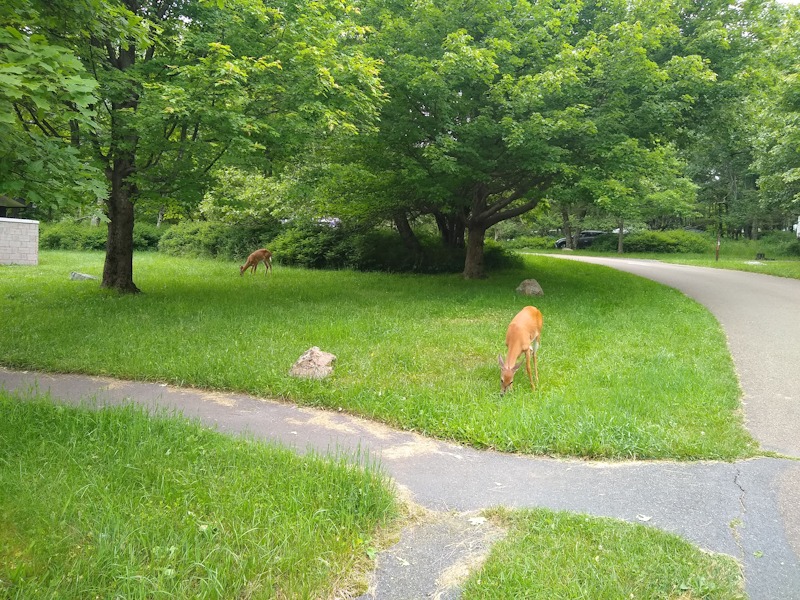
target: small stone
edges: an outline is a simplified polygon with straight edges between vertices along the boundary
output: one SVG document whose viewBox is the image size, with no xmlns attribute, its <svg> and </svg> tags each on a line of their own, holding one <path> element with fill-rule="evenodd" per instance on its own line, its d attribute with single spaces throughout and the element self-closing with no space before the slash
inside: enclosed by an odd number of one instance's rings
<svg viewBox="0 0 800 600">
<path fill-rule="evenodd" d="M 70 280 L 97 280 L 98 278 L 94 276 L 86 274 L 75 272 L 70 272 Z"/>
<path fill-rule="evenodd" d="M 291 376 L 300 378 L 323 379 L 328 376 L 333 372 L 333 364 L 336 359 L 335 355 L 321 350 L 315 346 L 304 352 L 292 367 L 289 373 Z"/>
</svg>

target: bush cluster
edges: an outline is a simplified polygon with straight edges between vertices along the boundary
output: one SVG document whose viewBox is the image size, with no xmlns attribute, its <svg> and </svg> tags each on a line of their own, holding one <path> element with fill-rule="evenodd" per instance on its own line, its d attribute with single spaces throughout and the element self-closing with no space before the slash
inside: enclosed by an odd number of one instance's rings
<svg viewBox="0 0 800 600">
<path fill-rule="evenodd" d="M 701 234 L 680 230 L 672 230 L 668 231 L 645 231 L 628 234 L 624 238 L 624 251 L 631 253 L 705 253 L 713 250 L 713 244 L 708 238 Z M 617 234 L 600 236 L 594 240 L 591 249 L 598 251 L 616 251 L 618 242 Z"/>
<path fill-rule="evenodd" d="M 768 256 L 785 256 L 787 257 L 800 256 L 800 241 L 794 232 L 788 231 L 777 231 L 764 234 L 759 242 L 763 252 Z"/>
<path fill-rule="evenodd" d="M 108 231 L 106 225 L 94 226 L 85 223 L 69 222 L 50 223 L 41 223 L 39 244 L 42 249 L 71 250 L 105 250 Z M 136 223 L 134 227 L 133 240 L 135 251 L 154 250 L 158 248 L 159 240 L 165 232 L 165 228 L 158 228 L 150 224 Z"/>
<path fill-rule="evenodd" d="M 465 252 L 464 248 L 449 248 L 442 245 L 438 237 L 426 235 L 419 236 L 423 255 L 416 257 L 410 253 L 396 232 L 386 229 L 374 229 L 366 231 L 353 230 L 345 225 L 334 227 L 311 223 L 292 226 L 274 239 L 269 247 L 280 264 L 321 269 L 350 269 L 363 271 L 414 272 L 426 273 L 459 272 L 464 268 Z M 485 260 L 487 267 L 520 266 L 522 259 L 504 250 L 494 242 L 488 241 L 485 248 Z"/>
<path fill-rule="evenodd" d="M 520 236 L 502 243 L 503 247 L 510 249 L 552 249 L 556 240 L 555 239 L 541 236 Z"/>
<path fill-rule="evenodd" d="M 162 237 L 158 245 L 159 251 L 174 256 L 209 257 L 217 257 L 229 260 L 239 260 L 245 258 L 254 250 L 265 246 L 280 230 L 280 223 L 276 221 L 268 222 L 263 224 L 237 225 L 218 222 L 197 221 L 195 222 L 183 222 L 173 226 Z"/>
</svg>

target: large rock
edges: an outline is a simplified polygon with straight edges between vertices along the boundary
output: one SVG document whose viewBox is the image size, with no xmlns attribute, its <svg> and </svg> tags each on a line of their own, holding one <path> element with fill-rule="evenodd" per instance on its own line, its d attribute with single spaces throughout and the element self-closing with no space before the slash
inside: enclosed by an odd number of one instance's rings
<svg viewBox="0 0 800 600">
<path fill-rule="evenodd" d="M 300 378 L 323 379 L 333 372 L 333 364 L 336 359 L 335 355 L 321 350 L 315 346 L 305 352 L 296 362 L 290 370 L 289 375 Z"/>
<path fill-rule="evenodd" d="M 516 292 L 524 295 L 531 296 L 543 296 L 544 293 L 539 283 L 534 279 L 527 279 L 522 281 L 516 289 Z"/>
</svg>

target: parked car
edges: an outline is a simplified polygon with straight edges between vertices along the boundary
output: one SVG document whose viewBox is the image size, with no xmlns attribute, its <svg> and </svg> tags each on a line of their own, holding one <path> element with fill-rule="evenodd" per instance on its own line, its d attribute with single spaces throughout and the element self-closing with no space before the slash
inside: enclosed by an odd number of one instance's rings
<svg viewBox="0 0 800 600">
<path fill-rule="evenodd" d="M 577 242 L 577 248 L 579 249 L 589 247 L 597 237 L 606 233 L 605 231 L 590 230 L 580 231 Z M 558 249 L 564 249 L 567 245 L 567 238 L 560 238 L 555 243 L 555 247 Z"/>
</svg>

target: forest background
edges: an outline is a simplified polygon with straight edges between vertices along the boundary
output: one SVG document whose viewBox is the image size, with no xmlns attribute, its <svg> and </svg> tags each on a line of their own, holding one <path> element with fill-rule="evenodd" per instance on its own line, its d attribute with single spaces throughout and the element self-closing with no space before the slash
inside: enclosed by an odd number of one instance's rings
<svg viewBox="0 0 800 600">
<path fill-rule="evenodd" d="M 714 236 L 755 237 L 771 231 L 790 231 L 800 211 L 800 10 L 797 5 L 766 1 L 617 0 L 565 1 L 280 1 L 268 4 L 255 0 L 13 0 L 0 6 L 0 197 L 23 200 L 27 207 L 18 214 L 46 222 L 89 222 L 98 225 L 106 252 L 102 286 L 134 293 L 133 251 L 148 235 L 174 254 L 199 248 L 237 258 L 268 242 L 288 257 L 302 251 L 309 266 L 340 266 L 342 253 L 363 268 L 450 270 L 456 263 L 466 278 L 482 277 L 493 262 L 485 241 L 511 231 L 566 236 L 571 247 L 583 229 L 617 230 L 620 252 L 626 230 L 698 229 Z"/>
</svg>

